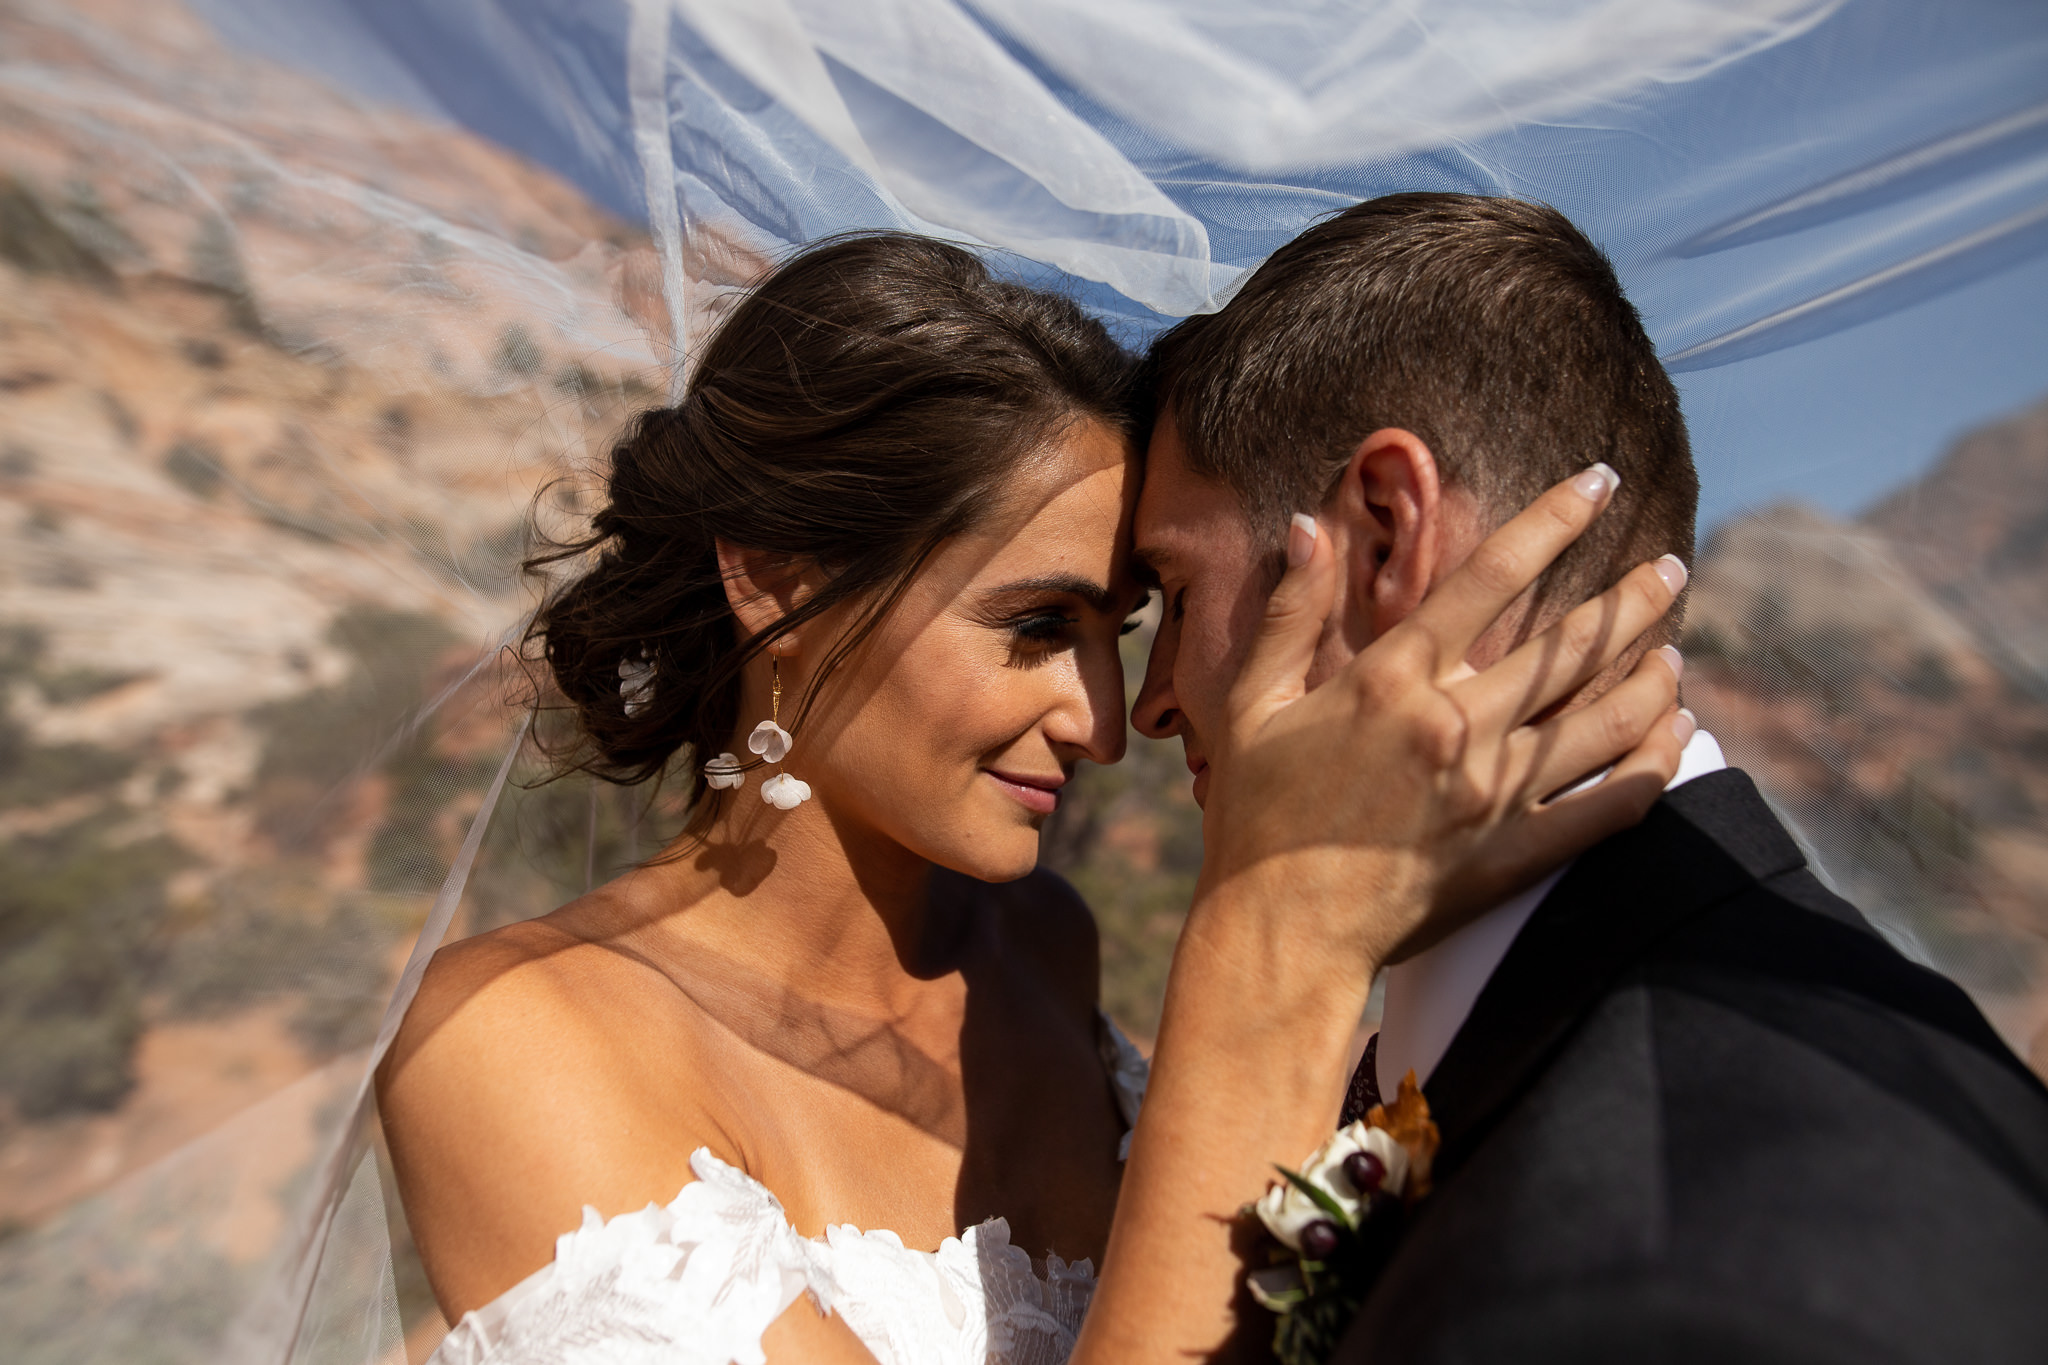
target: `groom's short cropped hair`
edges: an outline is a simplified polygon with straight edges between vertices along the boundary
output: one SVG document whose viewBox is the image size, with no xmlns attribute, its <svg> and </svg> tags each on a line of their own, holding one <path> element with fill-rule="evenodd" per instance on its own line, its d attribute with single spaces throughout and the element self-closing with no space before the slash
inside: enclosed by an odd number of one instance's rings
<svg viewBox="0 0 2048 1365">
<path fill-rule="evenodd" d="M 1497 526 L 1551 485 L 1598 460 L 1622 476 L 1615 504 L 1547 575 L 1544 599 L 1561 605 L 1595 595 L 1631 564 L 1672 552 L 1691 564 L 1698 485 L 1677 394 L 1608 259 L 1565 216 L 1548 206 L 1514 199 L 1445 193 L 1403 193 L 1363 202 L 1310 228 L 1267 259 L 1219 313 L 1190 317 L 1157 340 L 1148 359 L 1156 412 L 1170 410 L 1192 471 L 1233 487 L 1254 527 L 1277 543 L 1288 514 L 1321 505 L 1361 440 L 1377 429 L 1406 428 L 1429 444 L 1444 483 L 1464 489 Z"/>
</svg>

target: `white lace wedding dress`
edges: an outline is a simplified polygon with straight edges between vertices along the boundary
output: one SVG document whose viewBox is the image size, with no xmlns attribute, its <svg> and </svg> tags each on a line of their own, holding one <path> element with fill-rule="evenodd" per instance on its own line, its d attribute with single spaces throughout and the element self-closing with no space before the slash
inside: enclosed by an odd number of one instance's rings
<svg viewBox="0 0 2048 1365">
<path fill-rule="evenodd" d="M 929 1252 L 906 1248 L 894 1233 L 834 1225 L 819 1239 L 803 1239 L 792 1228 L 774 1194 L 701 1147 L 690 1158 L 695 1179 L 671 1203 L 605 1219 L 586 1207 L 583 1226 L 558 1238 L 555 1261 L 458 1323 L 428 1365 L 761 1365 L 761 1333 L 806 1291 L 821 1309 L 840 1314 L 882 1365 L 1057 1365 L 1069 1355 L 1094 1287 L 1093 1265 L 1050 1257 L 1041 1278 L 1024 1250 L 1010 1244 L 1007 1221 L 994 1217 Z M 1134 1123 L 1147 1078 L 1147 1062 L 1105 1016 L 1100 1047 L 1127 1125 Z"/>
</svg>

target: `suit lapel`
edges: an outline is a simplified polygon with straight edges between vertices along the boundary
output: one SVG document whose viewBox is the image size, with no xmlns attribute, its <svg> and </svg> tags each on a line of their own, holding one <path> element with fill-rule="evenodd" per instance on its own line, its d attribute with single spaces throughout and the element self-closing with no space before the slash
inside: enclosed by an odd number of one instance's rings
<svg viewBox="0 0 2048 1365">
<path fill-rule="evenodd" d="M 1760 880 L 1802 867 L 1804 858 L 1745 773 L 1731 768 L 1702 777 L 1664 796 L 1639 826 L 1611 838 L 1584 855 L 1541 903 L 1482 992 L 1424 1090 L 1443 1139 L 1436 1169 L 1447 1176 L 1464 1159 L 1492 1121 L 1528 1083 L 1619 976 L 1658 939 L 1690 918 Z"/>
</svg>

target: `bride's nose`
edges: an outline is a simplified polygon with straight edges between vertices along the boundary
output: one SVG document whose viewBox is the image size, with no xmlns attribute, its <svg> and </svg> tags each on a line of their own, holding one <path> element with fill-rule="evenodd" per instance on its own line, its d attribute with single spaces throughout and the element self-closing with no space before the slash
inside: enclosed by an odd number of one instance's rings
<svg viewBox="0 0 2048 1365">
<path fill-rule="evenodd" d="M 1046 735 L 1052 742 L 1079 750 L 1081 756 L 1101 765 L 1119 762 L 1126 750 L 1125 685 L 1121 660 L 1113 644 L 1106 650 L 1081 652 L 1077 665 L 1062 681 L 1061 695 L 1046 721 Z"/>
</svg>

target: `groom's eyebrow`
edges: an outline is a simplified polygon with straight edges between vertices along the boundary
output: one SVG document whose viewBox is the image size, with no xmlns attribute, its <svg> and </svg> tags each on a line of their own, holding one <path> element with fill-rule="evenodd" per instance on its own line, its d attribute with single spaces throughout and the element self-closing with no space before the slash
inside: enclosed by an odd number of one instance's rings
<svg viewBox="0 0 2048 1365">
<path fill-rule="evenodd" d="M 1108 587 L 1080 575 L 1054 574 L 1005 583 L 990 590 L 991 596 L 1055 593 L 1077 596 L 1095 610 L 1107 612 L 1117 607 L 1116 599 Z"/>
</svg>

